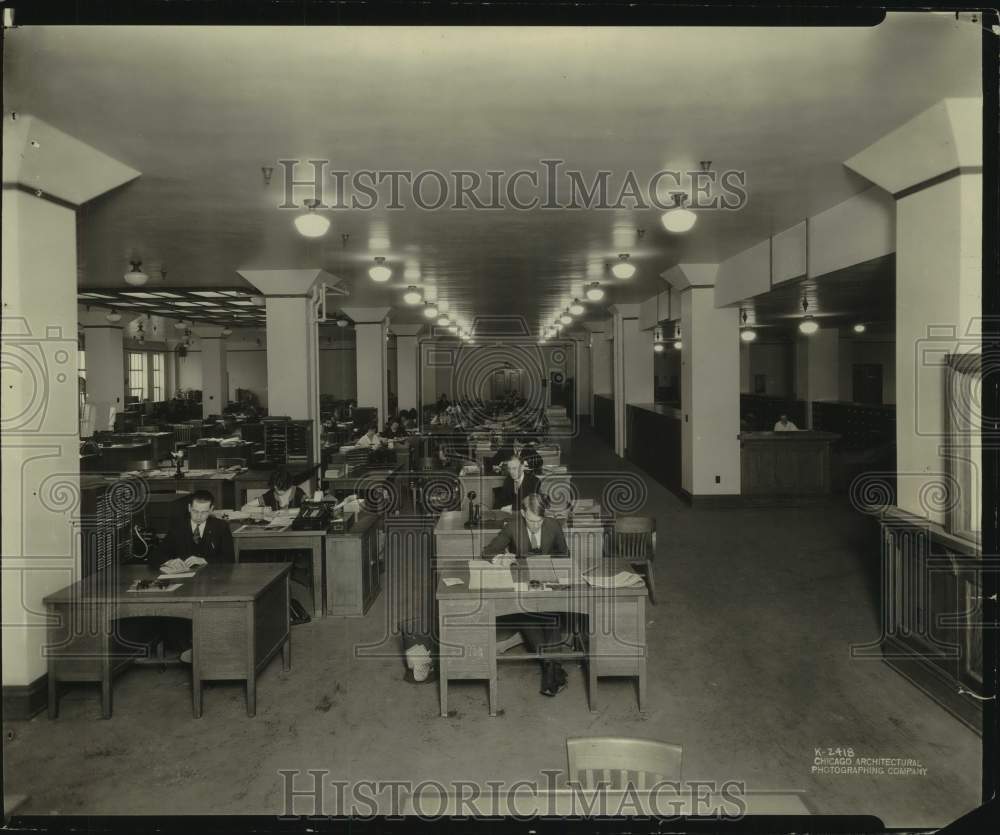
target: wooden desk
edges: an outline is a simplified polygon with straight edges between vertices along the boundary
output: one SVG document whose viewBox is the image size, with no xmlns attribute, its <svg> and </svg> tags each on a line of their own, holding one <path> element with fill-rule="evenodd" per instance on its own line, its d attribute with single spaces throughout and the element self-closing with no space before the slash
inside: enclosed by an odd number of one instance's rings
<svg viewBox="0 0 1000 835">
<path fill-rule="evenodd" d="M 469 500 L 468 495 L 470 491 L 475 491 L 477 495 L 476 501 L 486 509 L 493 509 L 493 491 L 503 484 L 506 474 L 478 473 L 459 476 L 459 485 L 461 493 L 461 509 L 467 512 Z M 549 497 L 555 509 L 563 509 L 572 499 L 577 498 L 573 492 L 572 473 L 542 473 L 538 475 L 543 494 Z"/>
<path fill-rule="evenodd" d="M 632 588 L 610 589 L 595 588 L 585 582 L 571 560 L 569 588 L 548 590 L 469 590 L 469 567 L 454 564 L 438 571 L 436 592 L 440 646 L 439 653 L 439 691 L 441 717 L 447 717 L 447 690 L 450 679 L 486 679 L 489 683 L 489 714 L 494 717 L 499 709 L 498 662 L 537 659 L 537 655 L 498 655 L 496 647 L 496 623 L 497 617 L 524 612 L 569 612 L 587 615 L 588 706 L 592 712 L 597 710 L 596 686 L 598 678 L 605 676 L 626 676 L 638 679 L 638 706 L 641 711 L 645 696 L 646 674 L 645 607 L 647 592 L 645 584 Z M 516 564 L 510 569 L 515 580 L 527 583 L 527 571 Z M 461 579 L 461 585 L 446 586 L 444 577 Z M 553 653 L 544 656 L 555 661 L 558 656 Z"/>
<path fill-rule="evenodd" d="M 831 490 L 830 446 L 841 436 L 833 433 L 814 431 L 771 432 L 746 432 L 739 435 L 741 443 L 741 491 L 744 496 L 777 495 L 794 496 L 828 494 Z"/>
<path fill-rule="evenodd" d="M 102 689 L 102 713 L 105 719 L 112 715 L 112 678 L 145 651 L 145 647 L 123 644 L 115 622 L 123 618 L 155 616 L 184 618 L 192 621 L 193 639 L 192 672 L 192 694 L 194 717 L 202 715 L 202 680 L 245 680 L 247 715 L 256 715 L 256 676 L 280 649 L 285 671 L 290 667 L 289 590 L 287 565 L 207 565 L 193 578 L 178 580 L 182 586 L 173 592 L 132 593 L 125 591 L 135 579 L 155 579 L 156 574 L 147 567 L 122 565 L 101 571 L 44 598 L 49 617 L 46 653 L 48 660 L 48 717 L 58 717 L 58 683 L 65 681 L 100 682 Z"/>
<path fill-rule="evenodd" d="M 321 618 L 325 610 L 323 598 L 324 586 L 324 540 L 327 533 L 322 530 L 310 531 L 306 530 L 298 531 L 289 529 L 266 531 L 263 526 L 257 529 L 238 530 L 244 522 L 230 522 L 233 534 L 235 559 L 237 563 L 253 562 L 252 557 L 247 556 L 254 551 L 276 551 L 299 550 L 310 551 L 310 590 L 314 617 Z"/>
<path fill-rule="evenodd" d="M 435 559 L 440 567 L 456 560 L 462 564 L 471 557 L 479 558 L 483 548 L 500 530 L 503 521 L 486 521 L 476 528 L 468 529 L 463 526 L 468 515 L 460 511 L 446 511 L 440 514 L 434 529 Z M 581 571 L 603 560 L 605 542 L 611 519 L 586 520 L 580 519 L 571 526 L 562 521 L 564 533 L 571 558 Z"/>
<path fill-rule="evenodd" d="M 152 460 L 152 446 L 148 441 L 140 443 L 135 442 L 117 443 L 100 447 L 100 469 L 105 472 L 120 472 L 130 470 L 137 462 L 145 460 Z"/>
<path fill-rule="evenodd" d="M 182 478 L 175 478 L 173 469 L 159 471 L 164 474 L 143 474 L 150 492 L 164 493 L 177 492 L 192 493 L 198 490 L 205 490 L 212 494 L 215 508 L 233 508 L 235 504 L 235 483 L 236 473 L 229 471 L 218 471 L 186 472 Z"/>
<path fill-rule="evenodd" d="M 395 465 L 386 466 L 369 466 L 352 472 L 348 475 L 330 479 L 323 479 L 324 492 L 332 497 L 342 498 L 355 493 L 360 499 L 373 488 L 380 487 L 388 490 L 395 499 L 394 507 L 397 503 L 401 492 L 398 482 L 399 467 Z"/>
<path fill-rule="evenodd" d="M 326 596 L 325 613 L 332 616 L 364 616 L 381 591 L 382 560 L 380 553 L 380 539 L 381 515 L 365 511 L 359 514 L 348 530 L 342 533 L 326 533 L 325 552 L 325 584 Z"/>
<path fill-rule="evenodd" d="M 248 467 L 254 462 L 256 445 L 248 442 L 242 442 L 236 445 L 226 446 L 215 443 L 195 443 L 187 448 L 186 453 L 188 466 L 193 469 L 212 469 L 217 467 L 219 459 L 241 459 Z"/>
</svg>

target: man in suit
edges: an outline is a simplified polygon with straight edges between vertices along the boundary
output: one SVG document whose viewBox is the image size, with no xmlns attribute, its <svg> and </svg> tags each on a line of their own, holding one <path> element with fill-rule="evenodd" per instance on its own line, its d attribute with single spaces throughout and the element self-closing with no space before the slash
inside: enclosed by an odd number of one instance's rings
<svg viewBox="0 0 1000 835">
<path fill-rule="evenodd" d="M 228 523 L 211 515 L 214 503 L 212 494 L 207 491 L 200 490 L 194 492 L 190 498 L 187 515 L 176 520 L 169 528 L 164 542 L 160 557 L 184 559 L 189 556 L 200 556 L 210 563 L 231 563 L 235 561 L 233 539 Z"/>
<path fill-rule="evenodd" d="M 519 455 L 513 454 L 507 461 L 507 469 L 508 473 L 500 487 L 496 491 L 494 499 L 494 506 L 498 509 L 514 512 L 515 508 L 520 508 L 523 500 L 527 495 L 541 494 L 541 485 L 537 476 L 527 470 L 522 459 Z"/>
<path fill-rule="evenodd" d="M 228 523 L 211 515 L 214 503 L 212 493 L 199 489 L 191 495 L 188 507 L 188 514 L 177 519 L 169 528 L 161 550 L 156 557 L 157 566 L 167 559 L 177 558 L 184 559 L 190 556 L 200 556 L 210 564 L 235 563 L 233 538 Z M 166 618 L 163 633 L 163 641 L 172 649 L 178 651 L 180 660 L 190 664 L 192 656 L 192 635 L 191 620 Z"/>
<path fill-rule="evenodd" d="M 539 494 L 533 493 L 522 498 L 520 513 L 507 523 L 483 549 L 483 555 L 495 563 L 512 560 L 499 556 L 506 552 L 522 558 L 534 554 L 542 554 L 555 557 L 569 557 L 569 551 L 561 525 L 557 520 L 545 517 L 545 501 Z M 524 612 L 498 618 L 498 623 L 508 627 L 515 627 L 521 632 L 529 649 L 540 654 L 560 646 L 563 640 L 559 614 L 550 612 L 538 613 Z M 542 660 L 541 694 L 552 697 L 567 685 L 567 674 L 560 663 Z"/>
</svg>

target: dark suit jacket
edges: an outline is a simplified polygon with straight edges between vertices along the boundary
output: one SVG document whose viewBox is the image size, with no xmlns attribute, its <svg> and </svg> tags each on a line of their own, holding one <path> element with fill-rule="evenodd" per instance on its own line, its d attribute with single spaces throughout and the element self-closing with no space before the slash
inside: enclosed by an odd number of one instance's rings
<svg viewBox="0 0 1000 835">
<path fill-rule="evenodd" d="M 259 497 L 263 506 L 275 511 L 279 509 L 274 489 L 272 488 L 267 491 Z M 303 501 L 307 498 L 305 493 L 300 487 L 296 486 L 293 491 L 289 501 L 288 508 L 297 508 L 301 507 Z"/>
<path fill-rule="evenodd" d="M 210 516 L 206 522 L 201 542 L 196 546 L 193 539 L 191 521 L 189 516 L 185 514 L 171 524 L 162 548 L 157 557 L 162 562 L 175 557 L 183 559 L 193 555 L 199 556 L 211 563 L 231 563 L 235 561 L 233 539 L 228 523 L 220 519 Z"/>
<path fill-rule="evenodd" d="M 524 472 L 520 490 L 516 489 L 513 479 L 508 474 L 504 479 L 503 483 L 494 491 L 494 509 L 500 508 L 510 505 L 515 513 L 521 510 L 521 502 L 525 496 L 535 493 L 541 494 L 541 487 L 539 479 L 532 472 Z"/>
<path fill-rule="evenodd" d="M 532 553 L 556 556 L 569 556 L 568 548 L 561 525 L 557 520 L 547 517 L 543 518 L 539 549 L 532 549 L 527 527 L 522 516 L 518 513 L 512 520 L 508 521 L 498 533 L 483 549 L 483 556 L 494 556 L 508 550 L 521 558 Z"/>
</svg>

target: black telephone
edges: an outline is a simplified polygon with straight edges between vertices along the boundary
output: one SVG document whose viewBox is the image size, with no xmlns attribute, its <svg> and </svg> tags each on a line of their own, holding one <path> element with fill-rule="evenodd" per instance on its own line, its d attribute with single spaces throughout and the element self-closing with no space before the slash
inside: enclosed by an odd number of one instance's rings
<svg viewBox="0 0 1000 835">
<path fill-rule="evenodd" d="M 299 513 L 290 526 L 290 530 L 327 530 L 332 521 L 332 507 L 329 503 L 305 501 L 301 505 Z"/>
</svg>

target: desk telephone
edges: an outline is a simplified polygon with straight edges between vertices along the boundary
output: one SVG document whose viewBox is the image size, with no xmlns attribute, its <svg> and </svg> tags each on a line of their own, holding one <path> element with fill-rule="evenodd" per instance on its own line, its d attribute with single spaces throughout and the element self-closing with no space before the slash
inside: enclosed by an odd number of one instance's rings
<svg viewBox="0 0 1000 835">
<path fill-rule="evenodd" d="M 327 530 L 333 520 L 333 514 L 330 504 L 322 502 L 303 501 L 299 513 L 290 526 L 290 530 Z"/>
</svg>

